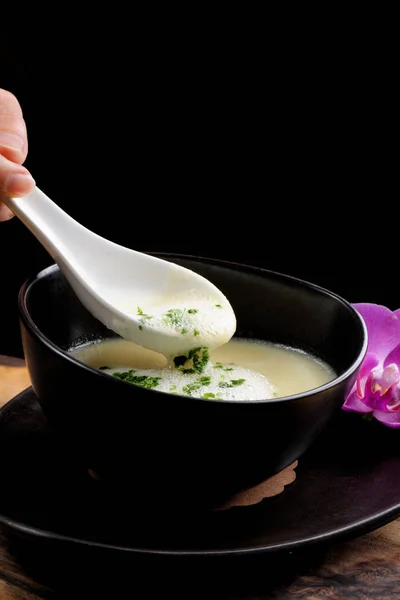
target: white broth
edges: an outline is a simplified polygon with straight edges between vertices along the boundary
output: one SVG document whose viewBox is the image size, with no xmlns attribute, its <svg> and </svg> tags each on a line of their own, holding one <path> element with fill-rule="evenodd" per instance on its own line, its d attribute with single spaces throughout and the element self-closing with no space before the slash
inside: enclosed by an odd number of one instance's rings
<svg viewBox="0 0 400 600">
<path fill-rule="evenodd" d="M 209 355 L 200 352 L 186 362 L 176 362 L 176 366 L 167 366 L 167 359 L 162 355 L 126 340 L 121 339 L 107 340 L 82 346 L 70 351 L 71 356 L 94 368 L 100 368 L 109 374 L 142 386 L 170 393 L 210 399 L 229 400 L 252 400 L 282 397 L 306 391 L 320 386 L 334 379 L 336 375 L 333 369 L 325 363 L 299 350 L 266 342 L 256 340 L 233 338 L 224 345 L 210 351 Z"/>
</svg>

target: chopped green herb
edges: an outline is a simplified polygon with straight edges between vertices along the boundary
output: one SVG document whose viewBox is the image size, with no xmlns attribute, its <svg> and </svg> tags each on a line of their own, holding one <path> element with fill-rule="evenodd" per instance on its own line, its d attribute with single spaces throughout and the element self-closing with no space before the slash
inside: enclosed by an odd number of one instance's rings
<svg viewBox="0 0 400 600">
<path fill-rule="evenodd" d="M 196 381 L 183 387 L 182 390 L 184 393 L 190 395 L 195 391 L 199 390 L 201 387 L 205 386 L 210 385 L 211 381 L 211 377 L 209 376 L 202 376 Z"/>
<path fill-rule="evenodd" d="M 191 395 L 193 392 L 198 390 L 199 388 L 200 390 L 201 385 L 196 383 L 192 383 L 183 387 L 182 390 L 185 394 Z"/>
<path fill-rule="evenodd" d="M 200 331 L 196 329 L 194 329 L 194 336 L 196 336 L 200 335 Z"/>
<path fill-rule="evenodd" d="M 137 314 L 144 319 L 149 319 L 153 318 L 153 317 L 149 315 L 144 313 L 142 309 L 138 306 L 137 309 Z"/>
<path fill-rule="evenodd" d="M 134 375 L 135 370 L 130 370 L 125 372 L 117 372 L 113 373 L 114 376 L 120 379 L 127 381 L 127 382 L 136 384 L 149 389 L 155 387 L 159 385 L 159 381 L 162 377 L 154 377 L 142 375 Z"/>
<path fill-rule="evenodd" d="M 143 326 L 147 320 L 153 319 L 151 318 L 153 317 L 149 315 L 144 313 L 142 309 L 138 306 L 137 309 L 137 313 L 140 317 L 141 325 L 139 325 L 139 329 L 142 330 L 143 330 Z"/>
<path fill-rule="evenodd" d="M 172 385 L 169 390 L 169 391 L 173 391 L 176 390 L 177 386 L 176 385 Z"/>
<path fill-rule="evenodd" d="M 164 313 L 163 312 L 162 318 L 164 323 L 169 325 L 173 325 L 177 326 L 182 325 L 182 320 L 184 315 L 187 309 L 183 309 L 173 308 L 174 309 L 170 309 Z"/>
<path fill-rule="evenodd" d="M 172 308 L 162 314 L 162 319 L 165 324 L 175 326 L 182 327 L 181 332 L 184 336 L 188 332 L 187 328 L 183 326 L 185 324 L 183 320 L 186 313 L 191 314 L 196 314 L 198 311 L 198 309 L 186 309 Z"/>
<path fill-rule="evenodd" d="M 209 352 L 208 348 L 202 347 L 198 347 L 200 348 L 191 349 L 188 354 L 187 357 L 183 355 L 175 357 L 174 360 L 175 367 L 185 374 L 202 373 L 206 366 L 209 361 Z"/>
<path fill-rule="evenodd" d="M 224 371 L 232 371 L 233 369 L 233 368 L 223 364 L 224 363 L 216 362 L 216 365 L 215 363 L 214 368 L 223 370 Z"/>
<path fill-rule="evenodd" d="M 236 386 L 241 385 L 245 382 L 245 379 L 241 379 L 233 380 L 231 378 L 230 382 L 223 381 L 219 382 L 219 387 L 224 388 L 231 388 Z"/>
<path fill-rule="evenodd" d="M 158 381 L 162 378 L 161 377 L 141 376 L 137 376 L 133 381 L 133 383 L 135 383 L 149 389 L 155 387 L 159 385 Z"/>
<path fill-rule="evenodd" d="M 136 373 L 136 370 L 132 369 L 131 370 L 122 372 L 114 372 L 113 375 L 121 379 L 128 380 Z"/>
<path fill-rule="evenodd" d="M 215 307 L 220 308 L 222 308 L 222 305 L 220 304 L 215 304 Z"/>
<path fill-rule="evenodd" d="M 203 372 L 205 368 L 209 361 L 209 352 L 208 348 L 200 347 L 201 348 L 191 349 L 188 355 L 189 360 L 193 360 L 193 366 L 196 372 L 201 373 Z"/>
<path fill-rule="evenodd" d="M 207 393 L 202 396 L 201 397 L 201 398 L 206 399 L 220 399 L 222 398 L 222 394 L 219 392 L 215 394 L 213 393 Z"/>
</svg>

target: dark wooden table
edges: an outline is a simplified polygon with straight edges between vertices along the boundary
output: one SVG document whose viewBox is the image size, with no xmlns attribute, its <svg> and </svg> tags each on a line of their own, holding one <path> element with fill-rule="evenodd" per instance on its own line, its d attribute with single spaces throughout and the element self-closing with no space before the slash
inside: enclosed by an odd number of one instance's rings
<svg viewBox="0 0 400 600">
<path fill-rule="evenodd" d="M 217 561 L 213 564 L 200 561 L 182 562 L 163 560 L 143 560 L 112 564 L 99 557 L 88 563 L 75 556 L 55 557 L 50 553 L 25 550 L 10 543 L 6 536 L 0 533 L 0 600 L 26 600 L 60 598 L 107 598 L 114 600 L 137 597 L 142 599 L 167 597 L 191 599 L 200 598 L 207 600 L 212 598 L 257 600 L 302 598 L 308 600 L 377 599 L 400 600 L 400 518 L 376 531 L 348 541 L 274 557 L 261 555 L 244 560 Z M 0 406 L 30 384 L 25 367 L 6 357 L 0 357 Z"/>
</svg>

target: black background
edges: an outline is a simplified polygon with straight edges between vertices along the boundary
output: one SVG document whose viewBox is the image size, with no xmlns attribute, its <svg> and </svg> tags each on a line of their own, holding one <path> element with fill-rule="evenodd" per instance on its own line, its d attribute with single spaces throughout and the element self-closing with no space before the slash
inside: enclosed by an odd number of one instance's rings
<svg viewBox="0 0 400 600">
<path fill-rule="evenodd" d="M 367 56 L 342 62 L 335 53 L 321 53 L 306 43 L 290 44 L 283 39 L 277 47 L 255 36 L 244 43 L 239 33 L 215 45 L 207 34 L 159 34 L 146 27 L 146 35 L 140 34 L 140 25 L 113 37 L 103 29 L 38 27 L 34 28 L 17 39 L 5 30 L 0 39 L 1 63 L 0 86 L 14 92 L 22 105 L 29 133 L 29 153 L 26 165 L 43 191 L 72 216 L 98 234 L 136 250 L 177 252 L 215 257 L 255 265 L 301 277 L 335 291 L 352 302 L 378 302 L 395 309 L 400 307 L 398 242 L 399 236 L 397 167 L 392 149 L 392 96 L 380 73 L 380 66 Z M 0 309 L 3 316 L 0 337 L 0 352 L 21 355 L 16 295 L 24 279 L 53 262 L 30 232 L 16 218 L 0 225 L 1 286 Z"/>
</svg>

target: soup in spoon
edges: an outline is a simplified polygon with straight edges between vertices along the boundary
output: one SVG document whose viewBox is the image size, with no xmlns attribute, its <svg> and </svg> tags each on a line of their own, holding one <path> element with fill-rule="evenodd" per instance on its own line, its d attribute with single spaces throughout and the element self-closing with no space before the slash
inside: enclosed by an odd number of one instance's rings
<svg viewBox="0 0 400 600">
<path fill-rule="evenodd" d="M 152 301 L 138 306 L 134 309 L 139 322 L 138 327 L 139 331 L 134 341 L 145 347 L 150 348 L 163 354 L 171 362 L 175 356 L 187 353 L 194 348 L 216 348 L 228 342 L 234 334 L 236 329 L 236 319 L 235 314 L 229 302 L 224 296 L 214 297 L 201 293 L 195 289 L 191 289 L 175 296 L 171 295 L 157 302 Z M 126 313 L 131 310 L 127 299 Z M 126 339 L 132 340 L 132 337 L 122 336 Z"/>
</svg>

